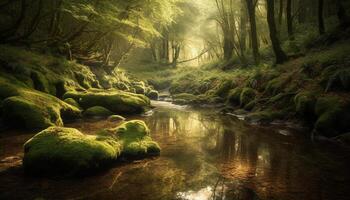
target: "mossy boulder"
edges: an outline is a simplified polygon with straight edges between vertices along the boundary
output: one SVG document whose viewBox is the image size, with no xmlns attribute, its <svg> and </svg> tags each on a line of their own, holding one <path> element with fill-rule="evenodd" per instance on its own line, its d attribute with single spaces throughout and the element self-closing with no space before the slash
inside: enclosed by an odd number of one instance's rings
<svg viewBox="0 0 350 200">
<path fill-rule="evenodd" d="M 16 96 L 10 97 L 6 99 L 2 102 L 3 112 L 3 118 L 7 125 L 11 125 L 17 127 L 22 127 L 30 129 L 37 129 L 46 128 L 53 125 L 62 126 L 63 124 L 63 119 L 72 119 L 77 118 L 81 116 L 81 111 L 77 108 L 66 103 L 53 96 L 33 90 L 25 89 L 20 87 L 19 92 L 20 96 Z"/>
<path fill-rule="evenodd" d="M 150 90 L 146 95 L 147 97 L 153 100 L 158 100 L 159 95 L 158 91 L 154 90 Z"/>
<path fill-rule="evenodd" d="M 86 117 L 107 117 L 113 115 L 114 113 L 107 109 L 101 106 L 96 106 L 89 108 L 84 111 L 83 114 Z"/>
<path fill-rule="evenodd" d="M 150 136 L 150 131 L 147 126 L 143 121 L 139 120 L 132 120 L 122 124 L 114 130 L 118 138 L 122 142 L 123 148 L 122 155 L 126 157 L 143 157 L 148 156 L 159 155 L 160 151 L 160 147 Z"/>
<path fill-rule="evenodd" d="M 197 100 L 197 96 L 192 94 L 186 93 L 182 93 L 174 95 L 172 97 L 173 100 L 173 103 L 181 105 L 189 104 L 193 104 Z"/>
<path fill-rule="evenodd" d="M 72 98 L 68 98 L 63 101 L 70 105 L 74 106 L 78 108 L 80 108 L 80 105 Z"/>
<path fill-rule="evenodd" d="M 43 175 L 49 174 L 72 175 L 82 174 L 102 168 L 118 158 L 121 152 L 121 145 L 115 138 L 107 136 L 89 135 L 85 135 L 73 128 L 53 127 L 49 127 L 36 135 L 24 144 L 24 153 L 23 164 L 25 171 L 36 174 Z"/>
<path fill-rule="evenodd" d="M 254 89 L 246 87 L 247 88 L 243 88 L 241 93 L 240 96 L 240 105 L 243 106 L 247 105 L 249 103 L 255 99 L 256 95 L 256 93 Z"/>
<path fill-rule="evenodd" d="M 118 115 L 112 115 L 108 117 L 108 119 L 110 122 L 114 122 L 123 121 L 126 119 L 122 116 Z"/>
<path fill-rule="evenodd" d="M 350 131 L 350 127 L 349 123 L 350 119 L 350 107 L 349 103 L 345 101 L 341 98 L 336 96 L 325 96 L 317 99 L 315 110 L 315 112 L 318 118 L 314 126 L 315 130 L 321 134 L 328 137 L 332 137 L 336 136 L 342 132 L 346 132 Z"/>
<path fill-rule="evenodd" d="M 314 120 L 315 116 L 315 112 L 316 96 L 314 93 L 306 91 L 305 91 L 297 94 L 294 98 L 295 109 L 297 113 L 297 114 L 306 119 L 310 120 Z"/>
<path fill-rule="evenodd" d="M 226 80 L 222 82 L 215 88 L 214 89 L 213 95 L 215 95 L 223 98 L 227 97 L 227 96 L 229 92 L 232 87 L 233 84 L 231 80 Z"/>
<path fill-rule="evenodd" d="M 242 88 L 237 87 L 237 88 L 230 90 L 228 95 L 228 99 L 229 103 L 233 104 L 234 105 L 240 105 L 240 99 L 242 91 Z"/>
<path fill-rule="evenodd" d="M 83 92 L 69 92 L 64 95 L 64 98 L 72 98 L 76 100 L 82 108 L 87 109 L 91 107 L 97 106 L 101 106 L 117 114 L 130 114 L 141 113 L 145 111 L 150 105 L 150 100 L 146 96 L 127 92 L 118 90 L 106 90 L 108 91 L 100 90 L 90 90 Z"/>
</svg>

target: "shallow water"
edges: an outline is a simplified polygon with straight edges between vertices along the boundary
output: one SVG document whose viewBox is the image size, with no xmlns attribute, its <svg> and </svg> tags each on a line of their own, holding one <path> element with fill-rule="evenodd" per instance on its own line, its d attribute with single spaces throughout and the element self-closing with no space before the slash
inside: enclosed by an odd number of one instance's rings
<svg viewBox="0 0 350 200">
<path fill-rule="evenodd" d="M 131 117 L 145 120 L 152 132 L 152 136 L 160 145 L 162 149 L 161 156 L 133 162 L 119 164 L 106 171 L 88 177 L 77 179 L 51 179 L 26 176 L 21 167 L 22 145 L 33 133 L 13 131 L 0 134 L 0 199 L 124 199 L 146 200 L 169 199 L 189 199 L 193 200 L 220 199 L 249 200 L 257 199 L 306 200 L 333 199 L 349 199 L 350 193 L 349 152 L 340 146 L 327 141 L 317 142 L 310 142 L 303 131 L 278 125 L 261 127 L 256 125 L 250 125 L 234 117 L 216 114 L 214 110 L 197 110 L 187 107 L 177 106 L 163 102 L 155 102 L 157 107 L 149 115 L 138 117 Z M 77 128 L 87 134 L 91 134 L 102 128 L 114 127 L 118 124 L 108 122 L 104 120 L 87 120 L 71 123 L 66 126 Z"/>
</svg>

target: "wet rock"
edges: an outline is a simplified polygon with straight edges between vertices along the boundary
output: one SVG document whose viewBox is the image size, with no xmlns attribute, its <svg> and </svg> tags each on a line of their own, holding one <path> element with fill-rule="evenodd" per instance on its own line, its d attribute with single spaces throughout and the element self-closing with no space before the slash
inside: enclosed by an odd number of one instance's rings
<svg viewBox="0 0 350 200">
<path fill-rule="evenodd" d="M 126 119 L 122 116 L 118 115 L 112 115 L 108 117 L 108 119 L 110 122 L 114 122 L 123 121 Z"/>
</svg>

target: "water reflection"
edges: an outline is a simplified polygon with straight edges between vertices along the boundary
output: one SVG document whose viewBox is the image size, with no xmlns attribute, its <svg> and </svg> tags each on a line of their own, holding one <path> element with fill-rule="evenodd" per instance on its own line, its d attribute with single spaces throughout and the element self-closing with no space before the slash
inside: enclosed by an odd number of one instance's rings
<svg viewBox="0 0 350 200">
<path fill-rule="evenodd" d="M 78 180 L 61 180 L 41 179 L 24 177 L 20 170 L 14 171 L 8 170 L 0 171 L 0 199 L 33 199 L 37 198 L 60 199 L 144 199 L 161 200 L 165 199 L 202 200 L 216 200 L 231 199 L 237 200 L 276 199 L 289 200 L 348 199 L 350 180 L 348 173 L 349 157 L 347 151 L 322 144 L 312 144 L 301 135 L 292 130 L 285 127 L 261 127 L 248 125 L 238 119 L 228 116 L 222 116 L 211 110 L 194 110 L 186 107 L 176 106 L 166 103 L 160 103 L 151 115 L 141 117 L 151 129 L 152 137 L 161 145 L 162 151 L 160 158 L 143 160 L 119 165 L 104 173 Z M 79 129 L 86 133 L 92 133 L 100 129 L 116 126 L 116 124 L 105 121 L 82 121 L 68 125 Z M 9 151 L 0 152 L 0 158 L 16 156 L 22 152 L 22 144 L 29 135 L 14 138 L 7 137 L 0 138 L 0 144 L 5 144 L 10 139 L 17 142 L 10 144 L 13 148 Z M 5 166 L 0 161 L 0 167 Z"/>
</svg>

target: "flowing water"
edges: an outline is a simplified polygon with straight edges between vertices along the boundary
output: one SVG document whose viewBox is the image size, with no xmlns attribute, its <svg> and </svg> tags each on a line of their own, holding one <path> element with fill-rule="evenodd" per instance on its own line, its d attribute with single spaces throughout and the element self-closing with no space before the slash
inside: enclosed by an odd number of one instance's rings
<svg viewBox="0 0 350 200">
<path fill-rule="evenodd" d="M 350 158 L 348 150 L 333 143 L 325 141 L 317 142 L 311 142 L 303 131 L 280 125 L 274 125 L 262 127 L 257 125 L 250 125 L 232 116 L 217 114 L 213 109 L 204 109 L 200 110 L 178 106 L 163 102 L 156 102 L 156 108 L 148 116 L 136 117 L 131 117 L 145 120 L 151 130 L 153 138 L 160 144 L 162 151 L 159 157 L 115 165 L 108 170 L 88 177 L 72 179 L 52 178 L 36 178 L 24 174 L 21 166 L 22 148 L 23 143 L 35 133 L 10 131 L 0 134 L 0 199 L 88 199 L 153 200 L 164 199 L 205 200 L 209 199 L 252 200 L 260 199 L 265 200 L 318 200 L 322 199 L 337 200 L 350 199 Z M 77 128 L 85 133 L 90 134 L 104 128 L 116 127 L 116 124 L 102 120 L 83 120 L 66 125 Z"/>
</svg>

